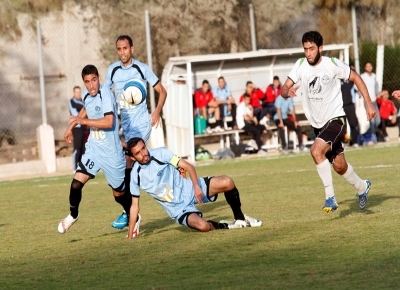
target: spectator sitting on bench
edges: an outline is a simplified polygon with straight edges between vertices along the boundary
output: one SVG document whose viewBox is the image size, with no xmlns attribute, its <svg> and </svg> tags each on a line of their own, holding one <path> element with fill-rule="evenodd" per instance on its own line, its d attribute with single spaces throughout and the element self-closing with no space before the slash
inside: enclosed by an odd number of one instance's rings
<svg viewBox="0 0 400 290">
<path fill-rule="evenodd" d="M 390 99 L 389 101 L 389 93 L 387 90 L 383 90 L 382 92 L 377 95 L 377 103 L 379 107 L 379 111 L 381 119 L 380 128 L 384 136 L 385 143 L 389 141 L 388 133 L 387 132 L 386 127 L 398 126 L 399 128 L 399 137 L 400 135 L 400 120 L 397 116 L 397 110 L 394 104 Z"/>
<path fill-rule="evenodd" d="M 220 132 L 225 132 L 221 127 L 223 125 L 221 119 L 219 106 L 216 100 L 215 100 L 208 81 L 204 80 L 202 83 L 202 87 L 196 90 L 194 94 L 195 107 L 199 114 L 207 120 L 208 124 L 206 131 L 207 133 Z"/>
<path fill-rule="evenodd" d="M 273 81 L 272 85 L 271 83 L 266 89 L 264 102 L 263 100 L 262 105 L 262 114 L 266 116 L 267 119 L 272 121 L 274 116 L 276 112 L 275 103 L 276 98 L 280 95 L 281 89 L 281 84 L 278 76 L 274 76 Z"/>
<path fill-rule="evenodd" d="M 218 86 L 213 89 L 213 94 L 215 99 L 219 105 L 221 113 L 222 113 L 222 118 L 226 123 L 230 123 L 230 126 L 228 126 L 224 128 L 227 129 L 227 127 L 233 127 L 235 122 L 236 116 L 236 107 L 235 100 L 234 100 L 230 91 L 226 84 L 224 77 L 223 78 L 222 76 L 218 78 Z"/>
<path fill-rule="evenodd" d="M 258 119 L 254 116 L 253 111 L 254 110 L 251 104 L 251 96 L 247 92 L 243 96 L 243 101 L 237 106 L 236 119 L 237 124 L 238 128 L 252 134 L 258 148 L 258 155 L 264 155 L 267 153 L 262 148 L 263 143 L 261 139 L 261 135 L 265 129 L 265 126 L 258 124 Z"/>
<path fill-rule="evenodd" d="M 262 119 L 265 115 L 262 115 L 262 109 L 261 102 L 265 97 L 265 95 L 262 90 L 257 87 L 255 87 L 253 83 L 249 80 L 246 84 L 245 94 L 241 96 L 239 101 L 242 102 L 244 98 L 244 95 L 247 94 L 250 96 L 250 103 L 254 110 L 253 111 L 254 116 L 256 117 L 258 121 Z M 239 128 L 239 123 L 238 126 Z"/>
<path fill-rule="evenodd" d="M 286 143 L 285 132 L 284 127 L 286 126 L 288 130 L 295 131 L 298 139 L 300 152 L 304 150 L 302 134 L 302 129 L 297 121 L 292 98 L 283 98 L 280 94 L 275 101 L 276 112 L 274 116 L 274 119 L 276 126 L 277 124 L 279 139 L 280 137 L 283 153 L 288 153 L 288 144 Z"/>
</svg>

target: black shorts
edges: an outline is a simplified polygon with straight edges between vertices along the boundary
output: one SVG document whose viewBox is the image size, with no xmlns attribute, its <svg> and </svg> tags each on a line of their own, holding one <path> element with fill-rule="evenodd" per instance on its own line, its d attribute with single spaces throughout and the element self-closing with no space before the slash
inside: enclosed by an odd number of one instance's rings
<svg viewBox="0 0 400 290">
<path fill-rule="evenodd" d="M 326 123 L 323 127 L 318 129 L 314 127 L 314 132 L 317 138 L 322 140 L 331 146 L 331 150 L 326 153 L 326 157 L 329 161 L 329 162 L 333 163 L 336 156 L 343 153 L 344 149 L 342 145 L 342 141 L 346 133 L 347 128 L 346 121 L 346 116 L 338 117 L 332 119 Z"/>
</svg>

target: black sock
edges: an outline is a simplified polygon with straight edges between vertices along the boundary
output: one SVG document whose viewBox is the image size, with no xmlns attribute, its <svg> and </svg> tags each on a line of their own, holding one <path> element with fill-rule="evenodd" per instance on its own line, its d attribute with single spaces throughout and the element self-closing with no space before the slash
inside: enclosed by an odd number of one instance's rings
<svg viewBox="0 0 400 290">
<path fill-rule="evenodd" d="M 125 175 L 124 179 L 125 187 L 125 192 L 129 192 L 130 195 L 130 188 L 131 174 L 132 168 L 128 168 L 126 169 L 125 170 Z"/>
<path fill-rule="evenodd" d="M 226 223 L 220 223 L 210 220 L 207 221 L 212 224 L 216 230 L 223 229 L 229 229 L 228 224 Z"/>
<path fill-rule="evenodd" d="M 241 205 L 240 198 L 238 190 L 235 185 L 235 187 L 233 189 L 226 192 L 224 194 L 227 202 L 230 206 L 232 210 L 234 217 L 235 220 L 245 220 L 244 215 L 241 209 Z"/>
<path fill-rule="evenodd" d="M 128 216 L 129 216 L 130 209 L 132 201 L 132 198 L 130 192 L 128 192 L 125 190 L 124 194 L 120 196 L 114 196 L 116 202 L 120 204 L 123 208 Z"/>
<path fill-rule="evenodd" d="M 70 210 L 71 216 L 75 219 L 77 218 L 79 213 L 78 212 L 79 206 L 82 196 L 82 189 L 84 185 L 85 184 L 75 179 L 73 179 L 71 183 L 69 199 L 70 205 Z"/>
</svg>

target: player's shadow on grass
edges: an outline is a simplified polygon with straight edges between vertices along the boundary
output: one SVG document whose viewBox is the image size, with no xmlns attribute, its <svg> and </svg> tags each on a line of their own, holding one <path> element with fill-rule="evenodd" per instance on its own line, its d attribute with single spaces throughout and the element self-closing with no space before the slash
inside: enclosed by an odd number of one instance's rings
<svg viewBox="0 0 400 290">
<path fill-rule="evenodd" d="M 375 214 L 375 212 L 373 208 L 378 205 L 381 205 L 384 201 L 392 199 L 396 199 L 400 198 L 400 196 L 396 196 L 379 194 L 374 194 L 370 196 L 368 196 L 368 202 L 366 207 L 363 211 L 359 209 L 359 205 L 358 198 L 344 200 L 339 202 L 339 216 L 335 219 L 343 218 L 357 212 L 359 213 L 368 214 Z M 349 208 L 345 210 L 340 210 L 340 204 L 349 204 Z"/>
<path fill-rule="evenodd" d="M 0 224 L 0 227 L 7 226 L 9 224 L 3 223 L 5 224 Z"/>
</svg>

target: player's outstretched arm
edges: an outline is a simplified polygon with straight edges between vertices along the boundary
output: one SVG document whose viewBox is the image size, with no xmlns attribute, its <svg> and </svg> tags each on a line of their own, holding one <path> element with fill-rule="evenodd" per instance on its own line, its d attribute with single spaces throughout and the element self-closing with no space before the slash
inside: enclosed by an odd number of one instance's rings
<svg viewBox="0 0 400 290">
<path fill-rule="evenodd" d="M 198 178 L 197 173 L 193 165 L 186 161 L 187 160 L 180 159 L 178 166 L 184 169 L 188 172 L 194 188 L 194 192 L 196 200 L 197 200 L 198 204 L 202 204 L 203 203 L 202 200 L 203 194 L 201 189 L 198 183 Z"/>
<path fill-rule="evenodd" d="M 110 113 L 105 115 L 103 118 L 97 119 L 90 119 L 78 117 L 71 116 L 70 119 L 71 122 L 77 122 L 77 124 L 79 124 L 97 128 L 100 129 L 108 129 L 113 127 L 114 123 L 114 115 L 111 111 Z"/>
<path fill-rule="evenodd" d="M 393 91 L 392 96 L 399 100 L 400 100 L 400 90 L 395 90 L 397 91 Z"/>
<path fill-rule="evenodd" d="M 289 78 L 287 78 L 287 79 L 282 87 L 281 92 L 281 96 L 285 98 L 294 97 L 296 96 L 296 92 L 299 87 L 300 86 L 294 86 L 294 82 Z"/>
<path fill-rule="evenodd" d="M 71 119 L 69 119 L 69 123 L 70 122 L 68 127 L 64 133 L 64 138 L 68 144 L 72 142 L 72 130 L 74 127 L 78 125 L 79 124 L 75 121 L 71 121 Z M 82 118 L 86 118 L 87 116 L 87 114 L 85 108 L 82 108 L 78 114 L 77 117 Z"/>
<path fill-rule="evenodd" d="M 151 125 L 154 126 L 158 127 L 160 124 L 160 118 L 161 112 L 166 100 L 167 96 L 167 92 L 161 83 L 159 83 L 153 88 L 159 93 L 159 97 L 157 105 L 154 112 L 152 112 L 151 117 Z"/>
<path fill-rule="evenodd" d="M 132 196 L 132 203 L 130 208 L 129 225 L 128 233 L 127 237 L 130 241 L 132 239 L 134 230 L 138 216 L 139 210 L 139 198 L 137 197 Z"/>
<path fill-rule="evenodd" d="M 370 120 L 374 118 L 375 117 L 377 113 L 369 95 L 367 88 L 365 84 L 360 75 L 356 72 L 352 70 L 351 71 L 349 79 L 349 80 L 353 82 L 356 86 L 358 90 L 361 94 L 364 100 L 366 107 L 367 119 Z"/>
</svg>

